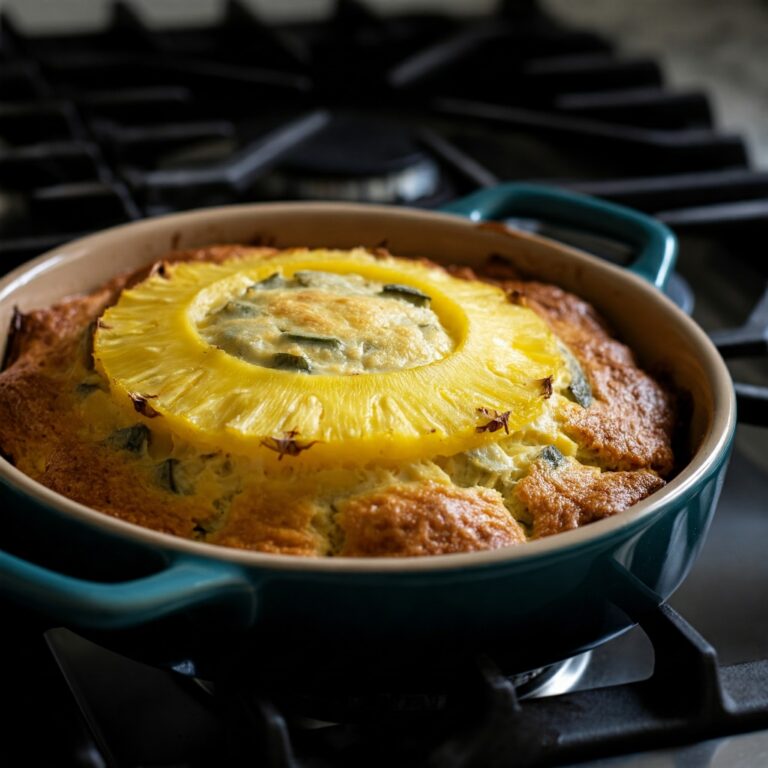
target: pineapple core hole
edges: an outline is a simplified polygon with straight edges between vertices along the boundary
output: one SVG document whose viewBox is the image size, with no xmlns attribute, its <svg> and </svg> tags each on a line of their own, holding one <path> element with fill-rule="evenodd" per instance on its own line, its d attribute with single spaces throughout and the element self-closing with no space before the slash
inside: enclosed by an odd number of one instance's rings
<svg viewBox="0 0 768 768">
<path fill-rule="evenodd" d="M 198 333 L 206 343 L 251 364 L 306 375 L 354 375 L 395 371 L 427 365 L 444 358 L 454 350 L 456 343 L 433 307 L 433 299 L 428 286 L 415 286 L 406 282 L 386 282 L 354 272 L 335 272 L 314 268 L 275 272 L 256 282 L 241 274 L 211 287 L 193 314 Z"/>
</svg>

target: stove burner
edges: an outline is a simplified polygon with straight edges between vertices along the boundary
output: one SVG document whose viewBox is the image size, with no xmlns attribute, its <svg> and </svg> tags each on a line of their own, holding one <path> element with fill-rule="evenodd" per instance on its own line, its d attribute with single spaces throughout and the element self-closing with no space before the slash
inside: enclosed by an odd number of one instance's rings
<svg viewBox="0 0 768 768">
<path fill-rule="evenodd" d="M 419 145 L 414 134 L 404 126 L 385 119 L 347 115 L 334 117 L 325 129 L 289 156 L 279 170 L 263 179 L 259 189 L 265 196 L 283 198 L 339 200 L 388 204 L 415 203 L 435 197 L 440 190 L 441 180 L 438 165 Z"/>
<path fill-rule="evenodd" d="M 457 659 L 455 676 L 443 679 L 433 687 L 415 678 L 409 686 L 408 679 L 393 682 L 393 690 L 372 690 L 367 685 L 359 692 L 337 691 L 329 688 L 319 693 L 284 693 L 270 690 L 283 711 L 299 716 L 303 724 L 324 725 L 343 723 L 365 723 L 385 719 L 390 721 L 403 719 L 426 718 L 445 713 L 465 713 L 471 710 L 476 692 L 466 678 L 466 666 L 474 666 L 470 659 Z M 535 670 L 504 676 L 515 689 L 519 699 L 533 699 L 563 694 L 573 689 L 586 671 L 591 657 L 591 651 Z M 215 695 L 217 684 L 202 682 L 204 689 Z"/>
<path fill-rule="evenodd" d="M 454 679 L 445 680 L 443 692 L 421 690 L 419 681 L 409 691 L 342 693 L 329 689 L 319 694 L 303 695 L 263 681 L 258 675 L 229 676 L 212 683 L 132 661 L 62 628 L 45 633 L 48 644 L 93 739 L 87 750 L 111 765 L 162 764 L 185 764 L 216 765 L 234 731 L 238 749 L 257 756 L 274 735 L 280 736 L 281 750 L 291 751 L 291 742 L 300 743 L 314 731 L 337 732 L 370 728 L 404 728 L 427 733 L 438 723 L 443 730 L 447 722 L 463 721 L 483 706 L 486 696 L 485 669 L 499 674 L 495 661 L 485 656 L 457 660 Z M 529 672 L 502 677 L 521 701 L 570 692 L 589 665 L 590 652 Z M 272 735 L 253 735 L 264 730 Z"/>
<path fill-rule="evenodd" d="M 257 678 L 224 678 L 212 686 L 201 686 L 183 676 L 130 661 L 60 628 L 45 635 L 94 739 L 94 749 L 113 766 L 263 764 L 295 768 L 311 764 L 320 768 L 351 765 L 449 765 L 458 767 L 507 765 L 510 754 L 515 756 L 515 765 L 531 767 L 637 749 L 641 745 L 667 746 L 692 738 L 707 738 L 765 726 L 768 718 L 764 689 L 768 676 L 768 661 L 721 666 L 712 647 L 668 606 L 635 606 L 640 625 L 653 646 L 655 658 L 654 674 L 645 680 L 546 697 L 534 697 L 525 687 L 549 676 L 549 684 L 586 666 L 588 654 L 537 674 L 509 677 L 500 670 L 494 657 L 480 654 L 456 667 L 457 701 L 446 697 L 400 694 L 364 700 L 370 706 L 361 713 L 359 701 L 346 701 L 358 708 L 357 717 L 342 724 L 308 718 L 301 711 L 306 702 L 271 686 L 260 686 Z"/>
</svg>

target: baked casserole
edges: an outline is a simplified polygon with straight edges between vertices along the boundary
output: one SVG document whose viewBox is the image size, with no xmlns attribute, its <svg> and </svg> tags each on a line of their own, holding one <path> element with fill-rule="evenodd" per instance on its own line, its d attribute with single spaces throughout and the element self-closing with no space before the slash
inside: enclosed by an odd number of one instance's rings
<svg viewBox="0 0 768 768">
<path fill-rule="evenodd" d="M 0 451 L 23 472 L 66 497 L 135 524 L 208 543 L 282 554 L 360 557 L 433 555 L 517 545 L 614 515 L 659 489 L 673 471 L 674 400 L 671 392 L 645 372 L 589 303 L 553 285 L 524 280 L 505 263 L 491 259 L 481 270 L 399 258 L 382 249 L 324 250 L 216 246 L 173 254 L 139 274 L 121 276 L 92 293 L 14 317 L 0 383 Z"/>
</svg>

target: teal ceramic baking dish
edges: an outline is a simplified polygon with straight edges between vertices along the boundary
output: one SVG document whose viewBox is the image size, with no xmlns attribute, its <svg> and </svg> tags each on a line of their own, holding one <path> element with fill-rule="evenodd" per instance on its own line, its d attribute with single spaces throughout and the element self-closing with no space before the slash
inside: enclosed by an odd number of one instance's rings
<svg viewBox="0 0 768 768">
<path fill-rule="evenodd" d="M 684 579 L 703 541 L 719 493 L 734 432 L 735 410 L 730 374 L 705 334 L 661 293 L 675 257 L 675 239 L 664 226 L 639 213 L 590 198 L 538 186 L 508 184 L 478 192 L 439 213 L 389 207 L 317 203 L 258 204 L 208 209 L 128 224 L 67 244 L 17 269 L 0 282 L 0 328 L 7 328 L 15 306 L 24 311 L 99 285 L 108 278 L 159 258 L 168 250 L 226 242 L 266 242 L 283 247 L 295 245 L 342 247 L 386 245 L 400 256 L 426 256 L 439 262 L 477 264 L 493 254 L 509 260 L 525 273 L 570 289 L 598 306 L 647 366 L 665 372 L 690 408 L 680 443 L 688 461 L 666 487 L 620 515 L 526 545 L 482 552 L 408 559 L 302 558 L 236 550 L 180 539 L 108 517 L 53 493 L 0 459 L 1 508 L 0 573 L 3 594 L 61 624 L 114 637 L 145 632 L 194 642 L 204 653 L 220 653 L 235 644 L 262 648 L 269 638 L 280 644 L 292 636 L 306 647 L 343 649 L 343 656 L 365 660 L 367 649 L 433 658 L 445 647 L 505 647 L 515 668 L 530 669 L 591 648 L 631 626 L 638 605 L 663 603 Z M 630 245 L 638 257 L 627 270 L 558 243 L 485 221 L 514 216 L 529 216 L 612 237 Z M 27 549 L 5 542 L 3 531 L 13 531 L 32 544 Z"/>
</svg>

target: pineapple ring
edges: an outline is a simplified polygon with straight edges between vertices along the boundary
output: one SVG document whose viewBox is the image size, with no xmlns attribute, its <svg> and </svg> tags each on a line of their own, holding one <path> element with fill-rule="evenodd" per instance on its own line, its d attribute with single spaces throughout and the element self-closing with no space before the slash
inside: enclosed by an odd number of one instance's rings
<svg viewBox="0 0 768 768">
<path fill-rule="evenodd" d="M 542 319 L 527 308 L 510 303 L 501 288 L 486 283 L 455 278 L 437 266 L 393 257 L 377 258 L 364 251 L 296 250 L 267 255 L 260 252 L 221 264 L 206 262 L 177 262 L 123 293 L 117 303 L 104 312 L 94 336 L 94 360 L 116 400 L 138 411 L 152 429 L 165 429 L 197 446 L 262 458 L 266 464 L 289 456 L 292 466 L 363 465 L 375 461 L 411 461 L 461 452 L 493 442 L 535 420 L 542 412 L 552 391 L 551 383 L 565 367 L 556 339 Z M 235 357 L 203 340 L 198 323 L 217 306 L 277 271 L 288 277 L 302 268 L 357 275 L 376 281 L 405 284 L 431 296 L 431 307 L 454 342 L 453 351 L 430 363 L 401 370 L 354 375 L 313 375 L 261 367 Z"/>
</svg>

